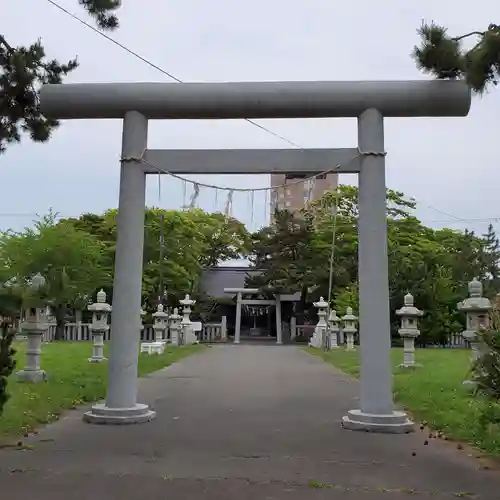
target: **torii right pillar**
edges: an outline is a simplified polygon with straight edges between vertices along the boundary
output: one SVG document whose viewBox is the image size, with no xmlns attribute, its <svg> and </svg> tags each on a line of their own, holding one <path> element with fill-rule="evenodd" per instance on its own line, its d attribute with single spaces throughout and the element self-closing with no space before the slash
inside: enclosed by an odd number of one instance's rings
<svg viewBox="0 0 500 500">
<path fill-rule="evenodd" d="M 391 340 L 388 266 L 384 128 L 384 121 L 382 113 L 376 109 L 368 109 L 358 116 L 358 146 L 362 159 L 359 181 L 358 202 L 359 209 L 358 232 L 359 318 L 360 354 L 360 409 L 350 410 L 342 420 L 343 427 L 348 429 L 392 433 L 406 433 L 414 430 L 414 424 L 403 411 L 397 411 L 394 407 L 392 389 Z"/>
</svg>

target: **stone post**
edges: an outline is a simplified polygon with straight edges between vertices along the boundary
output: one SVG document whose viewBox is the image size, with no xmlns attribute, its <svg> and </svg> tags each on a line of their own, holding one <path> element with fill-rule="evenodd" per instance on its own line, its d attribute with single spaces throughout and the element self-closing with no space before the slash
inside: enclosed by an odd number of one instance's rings
<svg viewBox="0 0 500 500">
<path fill-rule="evenodd" d="M 341 318 L 343 322 L 343 331 L 346 337 L 346 350 L 354 350 L 355 348 L 354 336 L 357 332 L 356 323 L 358 319 L 353 313 L 352 307 L 347 307 L 345 315 Z"/>
<path fill-rule="evenodd" d="M 147 313 L 141 307 L 140 312 L 140 338 L 141 340 L 145 340 L 143 337 L 145 333 L 145 326 L 143 322 L 145 317 Z"/>
<path fill-rule="evenodd" d="M 76 333 L 76 335 L 78 340 L 82 340 L 83 339 L 82 318 L 82 310 L 80 309 L 76 309 L 75 312 Z"/>
<path fill-rule="evenodd" d="M 419 336 L 420 332 L 418 328 L 418 319 L 423 315 L 423 311 L 417 309 L 414 305 L 414 297 L 408 292 L 404 298 L 404 306 L 400 309 L 396 311 L 396 315 L 401 316 L 401 327 L 398 331 L 399 335 L 403 338 L 404 346 L 404 358 L 403 363 L 398 367 L 407 368 L 415 368 L 421 366 L 421 365 L 415 363 L 415 345 L 414 347 L 415 338 Z"/>
<path fill-rule="evenodd" d="M 290 322 L 290 338 L 293 342 L 297 335 L 297 318 L 294 316 L 292 316 Z"/>
<path fill-rule="evenodd" d="M 242 293 L 238 291 L 237 296 L 236 312 L 235 321 L 235 328 L 234 341 L 235 345 L 240 343 L 241 331 L 241 312 L 242 306 L 241 302 L 242 298 Z"/>
<path fill-rule="evenodd" d="M 471 357 L 471 362 L 474 363 L 480 356 L 484 348 L 482 340 L 478 334 L 480 330 L 489 328 L 489 313 L 493 307 L 490 300 L 482 296 L 483 292 L 483 284 L 475 278 L 468 284 L 469 297 L 457 304 L 457 309 L 466 313 L 466 330 L 462 331 L 463 338 L 470 343 L 472 352 Z M 469 386 L 474 385 L 474 381 L 466 380 L 463 384 Z"/>
<path fill-rule="evenodd" d="M 162 343 L 166 343 L 166 332 L 168 325 L 168 314 L 164 310 L 163 304 L 159 303 L 157 307 L 157 311 L 152 315 L 154 321 L 153 326 L 155 337 L 154 342 Z"/>
<path fill-rule="evenodd" d="M 223 342 L 227 342 L 227 318 L 226 316 L 222 316 L 221 323 L 221 341 Z"/>
<path fill-rule="evenodd" d="M 275 311 L 276 315 L 276 342 L 279 346 L 283 344 L 283 328 L 282 317 L 281 296 L 279 295 L 275 295 L 276 301 Z"/>
<path fill-rule="evenodd" d="M 191 306 L 197 302 L 194 300 L 190 299 L 189 294 L 186 294 L 184 299 L 179 301 L 183 308 L 183 316 L 181 324 L 183 335 L 183 343 L 186 345 L 197 343 L 197 338 L 194 331 L 190 318 L 191 310 Z"/>
<path fill-rule="evenodd" d="M 33 305 L 36 307 L 29 307 L 25 313 L 25 320 L 21 325 L 22 334 L 27 336 L 26 356 L 25 367 L 16 374 L 19 381 L 26 382 L 37 383 L 47 379 L 47 375 L 45 371 L 40 368 L 40 360 L 42 339 L 49 326 L 46 314 L 46 307 L 36 298 Z M 32 279 L 30 289 L 35 295 L 45 284 L 45 278 L 38 273 Z"/>
<path fill-rule="evenodd" d="M 338 339 L 338 345 L 340 346 L 345 344 L 345 335 L 342 328 L 342 324 L 340 322 L 339 326 Z M 339 318 L 340 320 L 342 319 L 340 318 Z"/>
<path fill-rule="evenodd" d="M 325 344 L 325 340 L 327 328 L 327 324 L 326 320 L 328 303 L 324 299 L 323 297 L 320 297 L 320 300 L 312 305 L 318 309 L 318 322 L 316 326 L 312 337 L 309 343 L 309 347 L 322 348 Z"/>
<path fill-rule="evenodd" d="M 340 329 L 339 323 L 341 319 L 337 315 L 335 310 L 331 308 L 328 319 L 329 335 L 330 337 L 329 346 L 331 350 L 338 348 L 338 336 Z"/>
<path fill-rule="evenodd" d="M 177 347 L 181 345 L 181 321 L 182 317 L 178 313 L 178 308 L 174 308 L 173 313 L 169 316 L 170 323 L 170 327 L 171 341 L 172 345 Z"/>
<path fill-rule="evenodd" d="M 92 357 L 88 360 L 92 363 L 100 363 L 106 360 L 104 356 L 104 335 L 109 331 L 108 316 L 112 312 L 112 307 L 106 301 L 106 293 L 101 289 L 97 294 L 97 302 L 88 306 L 88 310 L 92 312 L 91 335 L 92 333 Z"/>
</svg>

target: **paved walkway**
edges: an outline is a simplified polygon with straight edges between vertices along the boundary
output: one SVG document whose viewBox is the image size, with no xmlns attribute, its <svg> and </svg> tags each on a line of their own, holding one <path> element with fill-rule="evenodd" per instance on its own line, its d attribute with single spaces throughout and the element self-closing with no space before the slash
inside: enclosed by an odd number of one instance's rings
<svg viewBox="0 0 500 500">
<path fill-rule="evenodd" d="M 329 499 L 399 499 L 414 493 L 420 498 L 470 498 L 472 494 L 491 500 L 500 498 L 500 472 L 479 469 L 476 460 L 448 443 L 435 440 L 424 446 L 425 437 L 420 431 L 412 435 L 393 436 L 369 434 L 342 430 L 338 422 L 346 410 L 356 406 L 357 383 L 337 372 L 318 358 L 291 346 L 228 346 L 208 349 L 142 381 L 140 401 L 150 403 L 158 412 L 158 419 L 148 424 L 121 427 L 93 426 L 81 422 L 81 410 L 74 411 L 28 440 L 34 449 L 22 451 L 7 449 L 0 452 L 0 491 L 7 500 L 105 500 L 208 499 L 212 500 Z"/>
</svg>

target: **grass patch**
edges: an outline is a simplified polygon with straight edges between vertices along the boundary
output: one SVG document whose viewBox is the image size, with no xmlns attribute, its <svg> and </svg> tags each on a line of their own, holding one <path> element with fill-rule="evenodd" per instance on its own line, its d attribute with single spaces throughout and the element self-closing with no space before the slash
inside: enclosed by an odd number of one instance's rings
<svg viewBox="0 0 500 500">
<path fill-rule="evenodd" d="M 58 419 L 64 409 L 73 409 L 82 404 L 98 401 L 105 397 L 107 381 L 107 363 L 88 363 L 92 351 L 91 344 L 87 342 L 53 342 L 42 345 L 41 366 L 48 374 L 48 381 L 35 384 L 18 382 L 14 372 L 9 380 L 7 390 L 11 396 L 0 419 L 0 442 L 8 437 L 25 435 L 42 425 Z M 140 354 L 138 370 L 140 376 L 159 370 L 189 355 L 204 349 L 200 344 L 180 347 L 167 347 L 163 355 L 154 355 Z M 17 364 L 16 371 L 24 367 L 26 343 L 15 343 Z"/>
<path fill-rule="evenodd" d="M 444 433 L 448 438 L 469 443 L 494 456 L 500 456 L 500 427 L 493 425 L 486 428 L 479 423 L 484 403 L 477 400 L 462 386 L 462 382 L 468 377 L 470 369 L 470 351 L 459 349 L 416 349 L 416 360 L 423 367 L 413 370 L 397 368 L 403 359 L 403 349 L 393 348 L 391 354 L 393 366 L 395 401 L 417 419 L 427 422 L 431 428 Z M 359 377 L 359 351 L 349 352 L 342 349 L 326 352 L 310 349 L 306 350 L 317 355 L 349 375 Z"/>
</svg>

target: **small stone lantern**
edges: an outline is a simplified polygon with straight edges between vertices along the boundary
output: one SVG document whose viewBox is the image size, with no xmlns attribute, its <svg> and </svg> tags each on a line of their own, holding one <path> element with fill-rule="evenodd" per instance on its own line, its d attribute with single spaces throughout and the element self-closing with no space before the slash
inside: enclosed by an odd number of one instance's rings
<svg viewBox="0 0 500 500">
<path fill-rule="evenodd" d="M 423 314 L 423 312 L 414 306 L 414 297 L 408 292 L 404 298 L 404 304 L 402 308 L 396 311 L 396 315 L 401 316 L 401 327 L 398 331 L 399 335 L 403 338 L 404 346 L 404 358 L 403 363 L 399 366 L 403 368 L 415 368 L 421 365 L 415 364 L 415 348 L 414 346 L 415 338 L 419 336 L 420 332 L 418 328 L 418 320 Z"/>
<path fill-rule="evenodd" d="M 28 308 L 25 312 L 25 320 L 21 325 L 21 331 L 27 337 L 26 356 L 25 366 L 23 370 L 18 371 L 16 375 L 19 381 L 36 383 L 47 380 L 47 375 L 45 371 L 40 368 L 40 360 L 42 340 L 43 336 L 47 331 L 49 327 L 48 320 L 46 314 L 47 309 L 40 299 L 35 299 L 33 306 Z M 34 295 L 44 286 L 46 282 L 44 277 L 38 273 L 32 278 L 30 288 Z"/>
<path fill-rule="evenodd" d="M 347 307 L 345 315 L 341 318 L 343 323 L 343 333 L 345 334 L 346 342 L 346 350 L 354 350 L 355 348 L 354 341 L 354 337 L 357 331 L 356 323 L 358 319 L 353 313 L 353 309 L 351 307 Z"/>
<path fill-rule="evenodd" d="M 480 330 L 489 328 L 490 324 L 489 312 L 491 311 L 492 307 L 490 300 L 482 296 L 483 292 L 483 284 L 475 278 L 468 284 L 469 297 L 458 303 L 457 309 L 466 313 L 466 329 L 462 333 L 463 338 L 470 343 L 472 352 L 471 361 L 474 362 L 478 359 L 484 349 L 484 345 L 482 340 L 478 334 Z M 474 384 L 471 380 L 465 380 L 464 385 L 470 385 Z"/>
<path fill-rule="evenodd" d="M 170 325 L 171 343 L 175 346 L 179 346 L 182 344 L 181 325 L 181 321 L 182 317 L 178 313 L 178 308 L 174 308 L 173 313 L 169 315 Z"/>
<path fill-rule="evenodd" d="M 326 334 L 328 326 L 326 319 L 327 317 L 327 312 L 328 304 L 323 297 L 320 297 L 320 300 L 312 305 L 318 309 L 318 322 L 315 328 L 312 338 L 310 339 L 309 346 L 316 348 L 323 348 L 326 342 Z"/>
<path fill-rule="evenodd" d="M 97 302 L 88 306 L 88 310 L 92 312 L 92 318 L 91 329 L 93 345 L 92 346 L 92 356 L 88 361 L 92 363 L 100 363 L 106 360 L 104 356 L 104 336 L 109 330 L 108 317 L 112 310 L 112 306 L 106 303 L 106 293 L 101 289 L 97 294 Z"/>
<path fill-rule="evenodd" d="M 159 303 L 157 307 L 157 311 L 152 315 L 154 320 L 153 327 L 155 334 L 155 342 L 161 342 L 166 343 L 166 333 L 168 326 L 168 314 L 164 310 L 163 304 Z"/>
<path fill-rule="evenodd" d="M 340 329 L 340 317 L 338 317 L 335 310 L 331 308 L 328 319 L 329 334 L 330 340 L 329 345 L 330 349 L 334 349 L 338 348 L 338 336 Z"/>
<path fill-rule="evenodd" d="M 190 299 L 189 294 L 186 294 L 184 299 L 179 301 L 183 308 L 183 317 L 181 322 L 181 326 L 183 334 L 183 344 L 187 345 L 194 344 L 198 342 L 193 326 L 190 319 L 191 310 L 191 306 L 197 302 L 194 300 Z"/>
</svg>

